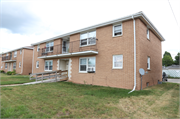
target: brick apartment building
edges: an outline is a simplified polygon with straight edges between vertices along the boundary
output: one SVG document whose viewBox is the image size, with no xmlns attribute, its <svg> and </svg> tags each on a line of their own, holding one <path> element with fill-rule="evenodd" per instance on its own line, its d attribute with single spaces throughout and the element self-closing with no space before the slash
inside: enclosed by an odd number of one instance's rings
<svg viewBox="0 0 180 119">
<path fill-rule="evenodd" d="M 27 47 L 23 47 L 9 51 L 1 54 L 2 55 L 0 59 L 0 70 L 4 70 L 5 72 L 10 71 L 16 70 L 16 73 L 19 74 L 25 75 L 29 75 L 29 73 L 32 73 L 32 61 L 33 51 L 33 47 L 31 46 L 25 46 Z"/>
<path fill-rule="evenodd" d="M 156 85 L 158 81 L 162 81 L 162 64 L 161 45 L 161 41 L 166 41 L 163 37 L 155 27 L 146 16 L 142 12 L 138 12 L 138 13 L 114 20 L 99 24 L 89 27 L 54 37 L 40 42 L 34 43 L 31 45 L 34 47 L 33 54 L 32 73 L 44 72 L 45 71 L 64 70 L 68 70 L 69 81 L 76 83 L 84 84 L 84 83 L 88 84 L 115 87 L 128 89 L 139 90 L 141 85 L 141 80 L 139 72 L 139 68 L 143 68 L 147 73 L 143 76 L 143 80 L 142 84 L 144 89 L 147 86 Z"/>
</svg>

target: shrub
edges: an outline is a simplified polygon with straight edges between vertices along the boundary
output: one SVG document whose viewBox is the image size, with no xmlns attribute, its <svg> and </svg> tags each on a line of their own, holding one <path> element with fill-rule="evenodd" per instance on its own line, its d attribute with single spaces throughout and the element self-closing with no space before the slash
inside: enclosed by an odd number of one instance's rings
<svg viewBox="0 0 180 119">
<path fill-rule="evenodd" d="M 0 73 L 4 73 L 4 70 L 0 70 Z"/>
<path fill-rule="evenodd" d="M 13 72 L 9 71 L 8 70 L 7 75 L 12 75 L 12 73 Z"/>
<path fill-rule="evenodd" d="M 16 70 L 13 70 L 12 73 L 12 75 L 15 75 L 16 74 Z"/>
</svg>

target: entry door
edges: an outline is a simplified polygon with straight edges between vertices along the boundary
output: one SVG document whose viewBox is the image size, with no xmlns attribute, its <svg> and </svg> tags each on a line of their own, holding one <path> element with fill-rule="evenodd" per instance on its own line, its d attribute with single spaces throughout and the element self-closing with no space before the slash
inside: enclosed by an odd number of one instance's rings
<svg viewBox="0 0 180 119">
<path fill-rule="evenodd" d="M 11 71 L 11 63 L 8 63 L 8 71 Z"/>
</svg>

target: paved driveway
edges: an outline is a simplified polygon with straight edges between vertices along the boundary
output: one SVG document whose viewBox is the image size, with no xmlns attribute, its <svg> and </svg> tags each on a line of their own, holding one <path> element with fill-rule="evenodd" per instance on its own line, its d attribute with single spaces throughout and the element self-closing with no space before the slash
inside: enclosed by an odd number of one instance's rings
<svg viewBox="0 0 180 119">
<path fill-rule="evenodd" d="M 179 83 L 180 85 L 180 79 L 168 79 L 168 82 L 177 83 Z"/>
</svg>

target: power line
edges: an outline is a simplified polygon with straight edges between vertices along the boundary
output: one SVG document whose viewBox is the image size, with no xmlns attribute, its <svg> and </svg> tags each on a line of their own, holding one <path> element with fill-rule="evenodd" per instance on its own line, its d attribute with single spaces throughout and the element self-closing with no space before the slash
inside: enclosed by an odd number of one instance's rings
<svg viewBox="0 0 180 119">
<path fill-rule="evenodd" d="M 180 28 L 176 18 L 173 10 L 169 1 L 169 0 L 168 1 L 168 2 L 170 6 L 172 12 L 176 21 L 177 25 L 180 31 Z"/>
</svg>

